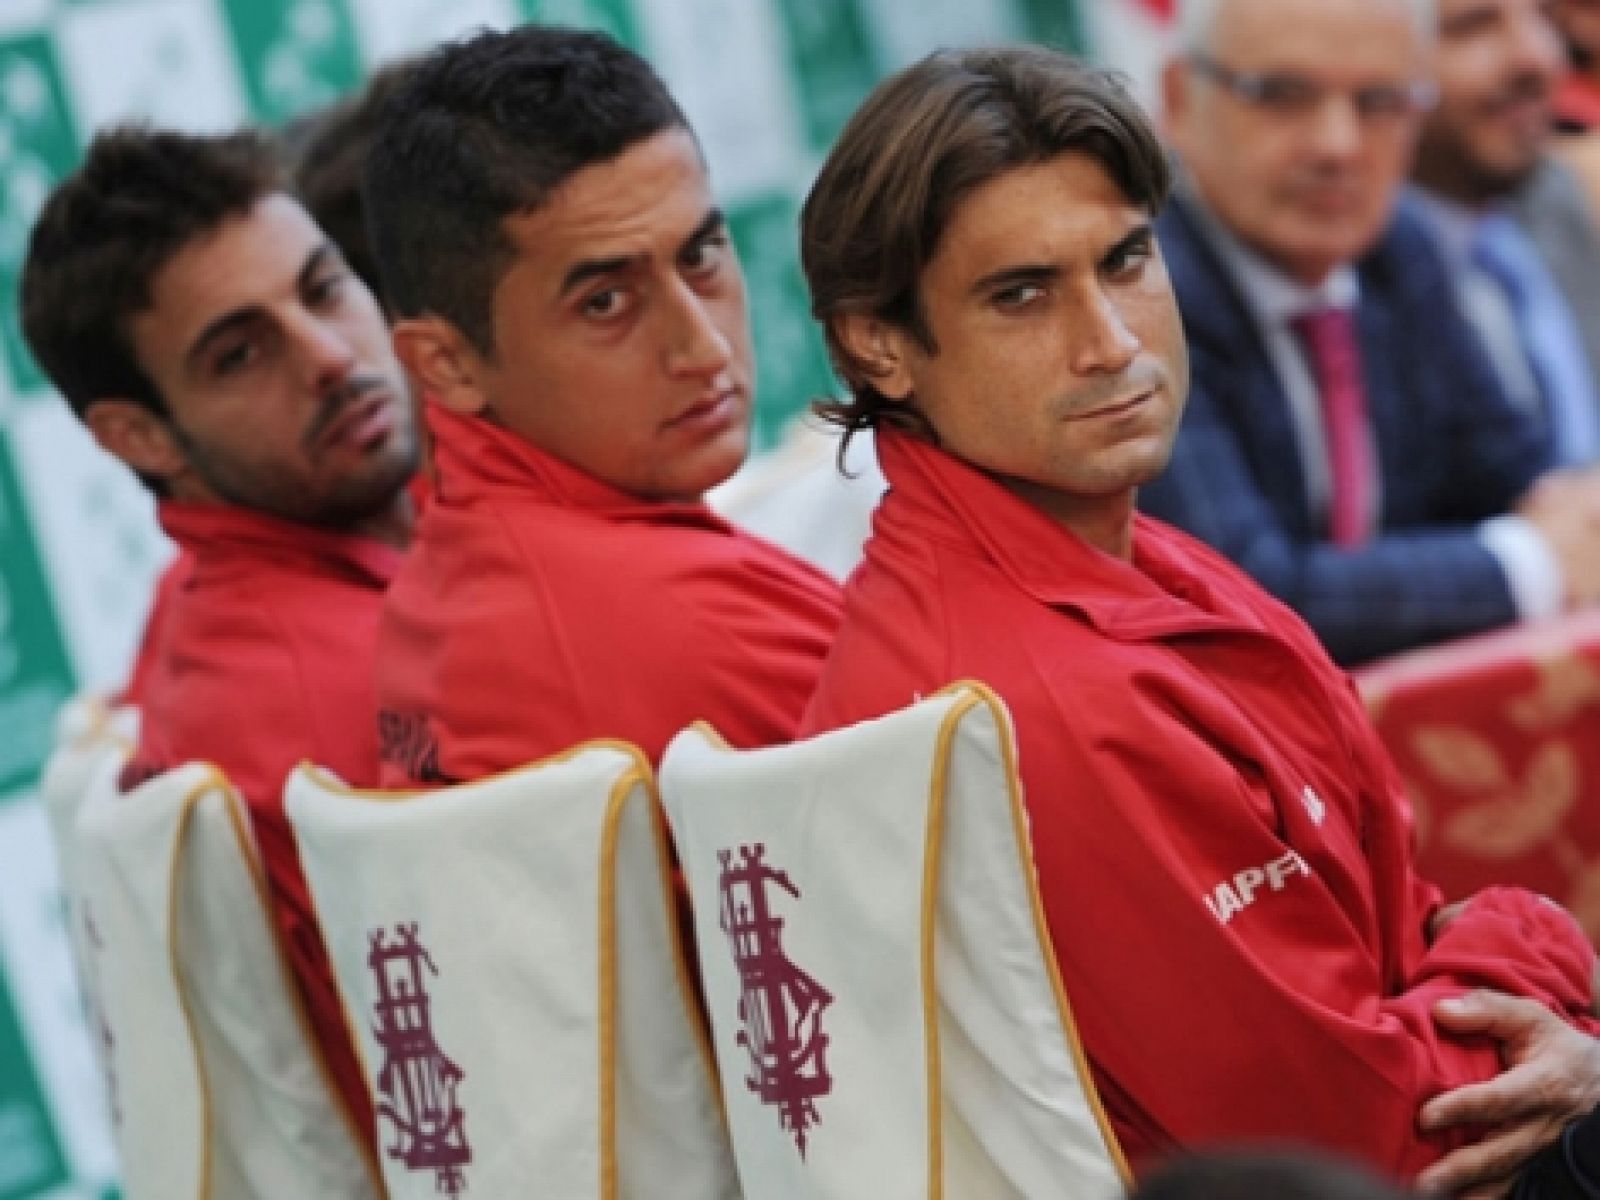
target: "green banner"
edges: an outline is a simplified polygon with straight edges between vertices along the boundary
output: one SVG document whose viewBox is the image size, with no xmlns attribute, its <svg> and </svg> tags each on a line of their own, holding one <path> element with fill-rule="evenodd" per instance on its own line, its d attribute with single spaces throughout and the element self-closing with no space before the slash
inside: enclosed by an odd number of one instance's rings
<svg viewBox="0 0 1600 1200">
<path fill-rule="evenodd" d="M 812 149 L 822 155 L 832 145 L 842 127 L 882 74 L 872 46 L 868 25 L 858 0 L 779 0 L 778 6 L 789 37 L 796 79 L 805 81 L 797 90 Z"/>
<path fill-rule="evenodd" d="M 602 30 L 621 43 L 637 49 L 639 45 L 639 30 L 629 0 L 519 0 L 519 11 L 524 20 L 577 28 L 592 28 Z"/>
<path fill-rule="evenodd" d="M 16 296 L 29 235 L 34 219 L 56 182 L 72 170 L 78 159 L 77 144 L 51 39 L 41 33 L 12 39 L 0 39 L 0 353 L 5 358 L 11 389 L 24 394 L 42 389 L 46 384 L 23 343 Z"/>
<path fill-rule="evenodd" d="M 770 445 L 777 441 L 785 424 L 817 398 L 830 394 L 835 386 L 823 339 L 809 312 L 809 296 L 797 258 L 798 203 L 787 194 L 777 193 L 732 206 L 728 222 L 745 271 L 758 375 L 757 384 L 756 433 L 758 444 Z"/>
<path fill-rule="evenodd" d="M 32 783 L 49 750 L 55 713 L 74 691 L 74 678 L 50 596 L 39 549 L 25 514 L 9 443 L 0 436 L 0 731 L 0 797 Z"/>
<path fill-rule="evenodd" d="M 1079 4 L 1071 0 L 1020 0 L 1031 37 L 1036 41 L 1077 54 L 1087 54 L 1088 47 Z"/>
<path fill-rule="evenodd" d="M 223 9 L 254 116 L 269 126 L 336 100 L 360 82 L 362 70 L 352 19 L 344 0 L 294 0 L 281 4 L 262 3 L 258 0 L 223 0 Z"/>
<path fill-rule="evenodd" d="M 65 1155 L 51 1119 L 49 1109 L 25 1041 L 16 1010 L 4 974 L 0 970 L 0 1200 L 22 1200 L 66 1183 L 70 1177 Z"/>
</svg>

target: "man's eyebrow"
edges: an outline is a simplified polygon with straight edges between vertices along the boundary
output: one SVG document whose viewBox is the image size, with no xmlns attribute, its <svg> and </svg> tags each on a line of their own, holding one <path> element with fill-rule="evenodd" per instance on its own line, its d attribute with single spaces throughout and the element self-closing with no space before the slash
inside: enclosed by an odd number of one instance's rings
<svg viewBox="0 0 1600 1200">
<path fill-rule="evenodd" d="M 260 317 L 259 306 L 251 305 L 246 307 L 235 309 L 216 318 L 208 324 L 191 345 L 185 357 L 185 369 L 192 372 L 197 370 L 201 359 L 210 346 L 234 330 L 249 325 Z"/>
<path fill-rule="evenodd" d="M 338 248 L 329 240 L 325 240 L 309 253 L 296 278 L 297 287 L 302 289 L 308 286 L 317 272 L 327 265 L 342 261 L 342 256 Z"/>
<path fill-rule="evenodd" d="M 1046 284 L 1057 280 L 1061 275 L 1060 267 L 1047 264 L 1020 264 L 1003 268 L 985 275 L 976 281 L 970 289 L 972 293 L 979 294 L 1025 284 Z"/>
<path fill-rule="evenodd" d="M 197 369 L 200 360 L 211 345 L 227 334 L 257 319 L 260 314 L 259 306 L 251 305 L 224 313 L 209 323 L 195 339 L 185 356 L 185 368 L 191 371 Z M 296 287 L 301 290 L 308 286 L 317 272 L 325 267 L 330 260 L 337 260 L 340 256 L 336 246 L 330 241 L 325 240 L 311 251 L 296 276 Z"/>
<path fill-rule="evenodd" d="M 595 278 L 615 274 L 638 262 L 641 256 L 637 255 L 621 255 L 606 258 L 582 260 L 571 267 L 564 276 L 558 293 L 558 298 L 563 298 L 582 285 Z"/>
<path fill-rule="evenodd" d="M 636 254 L 582 260 L 572 266 L 563 277 L 558 296 L 563 298 L 592 279 L 619 273 L 640 262 L 644 256 Z M 724 228 L 726 224 L 725 213 L 719 208 L 712 208 L 682 244 L 679 253 L 683 253 Z"/>
<path fill-rule="evenodd" d="M 726 214 L 719 208 L 713 207 L 707 213 L 696 228 L 684 242 L 680 249 L 680 255 L 687 252 L 726 228 Z"/>
<path fill-rule="evenodd" d="M 1146 220 L 1138 224 L 1109 248 L 1101 258 L 1101 263 L 1107 263 L 1135 249 L 1147 248 L 1155 243 L 1155 231 L 1153 222 Z"/>
</svg>

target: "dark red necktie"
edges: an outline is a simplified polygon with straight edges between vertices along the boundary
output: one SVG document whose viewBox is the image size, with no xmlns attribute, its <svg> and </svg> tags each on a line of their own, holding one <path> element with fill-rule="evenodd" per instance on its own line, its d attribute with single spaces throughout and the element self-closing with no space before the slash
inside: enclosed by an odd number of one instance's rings
<svg viewBox="0 0 1600 1200">
<path fill-rule="evenodd" d="M 1353 313 L 1342 308 L 1327 308 L 1298 316 L 1289 323 L 1304 345 L 1320 394 L 1330 472 L 1329 534 L 1337 546 L 1349 548 L 1361 545 L 1369 537 L 1373 511 L 1374 470 L 1359 346 Z"/>
</svg>

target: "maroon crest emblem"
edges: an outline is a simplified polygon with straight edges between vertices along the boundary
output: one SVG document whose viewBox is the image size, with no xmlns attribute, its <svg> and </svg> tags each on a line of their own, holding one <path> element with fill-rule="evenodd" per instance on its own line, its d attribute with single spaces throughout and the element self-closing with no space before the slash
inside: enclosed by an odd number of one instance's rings
<svg viewBox="0 0 1600 1200">
<path fill-rule="evenodd" d="M 822 1011 L 832 1003 L 832 995 L 787 957 L 781 943 L 783 920 L 772 913 L 768 886 L 774 884 L 798 900 L 801 894 L 786 872 L 767 865 L 764 844 L 740 846 L 737 859 L 732 849 L 719 850 L 721 911 L 720 924 L 728 939 L 742 985 L 738 1013 L 742 1028 L 736 1040 L 750 1055 L 750 1071 L 745 1082 L 764 1104 L 777 1106 L 781 1128 L 791 1132 L 803 1159 L 808 1129 L 821 1123 L 814 1100 L 831 1092 L 832 1081 L 824 1060 L 829 1038 L 821 1026 Z"/>
<path fill-rule="evenodd" d="M 391 1123 L 396 1141 L 386 1151 L 412 1171 L 435 1171 L 437 1193 L 455 1198 L 467 1189 L 462 1169 L 472 1158 L 465 1134 L 464 1113 L 456 1100 L 456 1090 L 465 1073 L 441 1051 L 435 1040 L 423 970 L 437 976 L 438 970 L 417 936 L 418 924 L 396 925 L 392 942 L 384 928 L 371 931 L 368 962 L 378 986 L 373 1032 L 385 1055 L 377 1079 L 377 1114 Z"/>
</svg>

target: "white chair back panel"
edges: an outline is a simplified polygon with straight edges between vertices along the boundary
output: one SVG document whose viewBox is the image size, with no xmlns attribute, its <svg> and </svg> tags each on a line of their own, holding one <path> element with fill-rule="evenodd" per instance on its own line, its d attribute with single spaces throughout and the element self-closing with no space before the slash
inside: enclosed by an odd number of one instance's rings
<svg viewBox="0 0 1600 1200">
<path fill-rule="evenodd" d="M 54 842 L 66 911 L 69 942 L 86 1005 L 93 1010 L 94 998 L 89 993 L 93 965 L 86 922 L 81 857 L 78 847 L 77 820 L 86 798 L 97 789 L 115 792 L 120 771 L 133 749 L 132 741 L 121 737 L 98 697 L 85 695 L 68 703 L 57 720 L 55 744 L 41 777 L 40 792 Z M 106 1067 L 101 1036 L 90 1037 L 103 1072 Z M 90 1011 L 91 1024 L 99 1024 L 96 1014 Z"/>
<path fill-rule="evenodd" d="M 947 1175 L 946 1194 L 1032 1197 L 1054 1195 L 1063 1179 L 1074 1180 L 1073 1196 L 1089 1200 L 1121 1196 L 1128 1173 L 1090 1078 L 1055 965 L 1038 898 L 1027 820 L 1012 758 L 1013 738 L 1000 701 L 984 693 L 970 693 L 950 711 L 943 735 L 946 778 L 940 810 L 937 966 L 946 1137 L 957 1129 L 970 1130 L 973 1139 L 967 1154 L 946 1156 L 949 1163 L 970 1166 L 981 1158 L 985 1183 L 976 1191 Z"/>
<path fill-rule="evenodd" d="M 216 769 L 198 763 L 157 777 L 124 796 L 117 792 L 114 772 L 102 775 L 79 816 L 75 835 L 84 891 L 85 925 L 91 936 L 91 1019 L 103 1021 L 113 1107 L 128 1199 L 191 1197 L 262 1200 L 291 1195 L 370 1200 L 381 1191 L 318 1062 L 266 913 L 259 874 L 237 797 Z"/>
<path fill-rule="evenodd" d="M 114 1128 L 121 1160 L 123 1191 L 128 1200 L 186 1200 L 207 1195 L 211 1141 L 204 1080 L 194 1049 L 185 1002 L 178 985 L 173 936 L 176 879 L 184 829 L 190 807 L 208 793 L 226 786 L 212 769 L 198 764 L 158 777 L 126 797 L 117 792 L 114 773 L 101 773 L 77 816 L 75 873 L 81 892 L 93 1020 L 99 1024 Z"/>
<path fill-rule="evenodd" d="M 351 793 L 323 774 L 304 768 L 291 777 L 287 800 L 303 862 L 379 1111 L 380 1152 L 391 1197 L 512 1196 L 535 1190 L 549 1197 L 719 1197 L 731 1194 L 732 1169 L 706 1063 L 694 1043 L 681 978 L 673 963 L 661 859 L 650 829 L 649 773 L 634 754 L 599 746 L 492 779 L 421 795 Z M 611 878 L 606 855 L 614 851 L 641 885 L 624 887 Z M 634 1066 L 617 1066 L 617 1047 L 626 1059 L 639 1035 L 653 1043 Z M 654 1016 L 607 995 L 607 979 L 620 995 L 648 997 Z M 608 931 L 625 950 L 608 950 Z"/>
<path fill-rule="evenodd" d="M 930 1194 L 929 1057 L 921 939 L 926 821 L 899 819 L 892 806 L 873 802 L 873 796 L 928 795 L 939 711 L 926 711 L 884 730 L 870 756 L 840 754 L 823 739 L 767 752 L 737 755 L 691 730 L 674 742 L 662 766 L 663 793 L 694 900 L 702 974 L 742 1183 L 747 1197 L 926 1197 Z M 725 925 L 758 919 L 757 904 L 765 904 L 771 924 L 742 936 L 737 960 Z M 778 1076 L 763 1097 L 753 1051 L 768 1050 L 767 1071 Z M 802 1103 L 784 1103 L 774 1094 L 827 1088 Z M 796 1044 L 813 1037 L 820 1050 L 806 1059 Z M 837 813 L 849 805 L 848 837 Z"/>
<path fill-rule="evenodd" d="M 133 708 L 110 708 L 104 698 L 91 692 L 70 699 L 57 716 L 52 751 L 41 774 L 40 791 L 53 831 L 62 868 L 63 881 L 71 892 L 70 857 L 73 846 L 72 832 L 78 812 L 100 773 L 108 769 L 119 771 L 136 746 L 138 714 Z"/>
<path fill-rule="evenodd" d="M 193 807 L 183 864 L 179 909 L 180 965 L 214 1117 L 214 1178 L 217 1197 L 315 1196 L 332 1200 L 364 1200 L 382 1191 L 375 1167 L 358 1141 L 312 1044 L 312 1038 L 267 916 L 267 902 L 245 814 L 232 789 L 209 794 Z"/>
<path fill-rule="evenodd" d="M 1113 1197 L 1121 1194 L 1127 1173 L 1091 1087 L 1043 927 L 1004 707 L 983 688 L 955 687 L 901 713 L 789 747 L 742 753 L 729 750 L 704 731 L 690 730 L 672 744 L 662 766 L 663 792 L 695 899 L 701 960 L 742 1182 L 751 1200 L 860 1197 Z M 746 1082 L 752 1040 L 772 1048 L 772 1070 L 792 1081 L 818 1069 L 795 1051 L 808 1043 L 807 987 L 798 972 L 808 973 L 832 998 L 814 1018 L 825 1039 L 827 1087 L 813 1099 L 816 1120 L 804 1145 Z M 764 899 L 747 903 L 741 920 L 765 903 L 773 920 L 749 933 L 737 956 L 720 926 L 729 881 L 721 852 L 764 846 Z M 793 980 L 776 1037 L 752 1029 L 751 1011 L 784 980 Z"/>
<path fill-rule="evenodd" d="M 615 894 L 614 960 L 616 1044 L 614 1059 L 617 1136 L 629 1144 L 617 1154 L 619 1196 L 641 1198 L 665 1196 L 730 1200 L 739 1194 L 726 1127 L 717 1092 L 714 1064 L 689 969 L 682 952 L 665 823 L 655 796 L 642 786 L 629 787 L 613 805 L 614 836 L 611 872 Z M 670 1184 L 659 1178 L 664 1166 L 676 1172 Z"/>
</svg>

